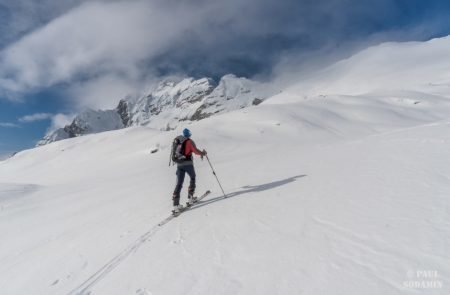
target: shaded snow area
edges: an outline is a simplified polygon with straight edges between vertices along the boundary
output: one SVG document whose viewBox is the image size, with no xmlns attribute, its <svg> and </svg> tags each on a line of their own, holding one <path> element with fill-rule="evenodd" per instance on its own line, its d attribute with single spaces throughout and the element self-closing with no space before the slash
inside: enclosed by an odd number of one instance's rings
<svg viewBox="0 0 450 295">
<path fill-rule="evenodd" d="M 207 162 L 196 158 L 197 194 L 211 189 L 211 194 L 191 209 L 161 226 L 157 225 L 170 215 L 172 194 L 175 180 L 175 167 L 168 167 L 170 144 L 181 129 L 163 132 L 141 126 L 67 139 L 20 153 L 0 164 L 0 294 L 153 294 L 375 294 L 449 294 L 450 278 L 450 89 L 433 85 L 433 75 L 426 76 L 427 83 L 373 88 L 354 93 L 331 87 L 322 93 L 302 92 L 304 81 L 252 108 L 237 110 L 192 123 L 190 129 L 199 148 L 205 148 L 229 198 L 224 198 Z M 443 71 L 449 69 L 442 60 L 435 76 L 443 84 Z M 404 45 L 390 44 L 394 49 L 403 50 Z M 182 201 L 186 200 L 187 191 L 184 186 Z M 352 79 L 339 82 L 351 86 Z M 351 71 L 349 58 L 345 71 Z M 321 82 L 315 78 L 310 85 Z"/>
</svg>

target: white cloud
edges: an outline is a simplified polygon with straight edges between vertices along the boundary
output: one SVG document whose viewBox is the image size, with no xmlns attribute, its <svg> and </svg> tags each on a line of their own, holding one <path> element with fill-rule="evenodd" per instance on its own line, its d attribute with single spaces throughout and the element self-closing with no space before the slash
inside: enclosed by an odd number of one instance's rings
<svg viewBox="0 0 450 295">
<path fill-rule="evenodd" d="M 0 122 L 0 127 L 7 128 L 19 128 L 20 126 L 18 124 L 7 122 Z"/>
<path fill-rule="evenodd" d="M 35 113 L 35 114 L 23 116 L 17 120 L 22 123 L 26 123 L 38 121 L 50 119 L 53 115 L 54 114 L 46 113 Z"/>
<path fill-rule="evenodd" d="M 58 16 L 66 12 L 75 6 L 83 2 L 90 1 L 88 0 L 60 0 L 56 1 L 52 0 L 41 0 L 37 1 L 21 0 L 16 0 L 12 1 L 0 1 L 0 5 L 1 9 L 0 14 L 1 15 L 0 22 L 0 48 L 12 41 L 16 40 L 25 34 L 46 23 Z"/>
<path fill-rule="evenodd" d="M 55 115 L 51 118 L 51 125 L 49 129 L 48 128 L 48 132 L 54 131 L 54 130 L 65 127 L 67 125 L 71 124 L 75 116 L 75 114 L 64 114 L 60 113 Z"/>
<path fill-rule="evenodd" d="M 69 95 L 76 100 L 79 109 L 89 108 L 98 109 L 112 109 L 116 107 L 118 101 L 128 95 L 131 95 L 139 91 L 141 87 L 139 80 L 135 81 L 126 77 L 122 77 L 114 75 L 105 75 L 91 80 L 72 84 L 69 90 Z"/>
<path fill-rule="evenodd" d="M 360 25 L 361 20 L 367 20 L 369 25 L 383 23 L 385 11 L 389 11 L 392 19 L 400 12 L 399 7 L 391 0 L 380 0 L 374 4 L 368 0 L 318 0 L 313 2 L 306 0 L 225 0 L 57 0 L 44 0 L 40 1 L 16 0 L 2 4 L 20 16 L 9 22 L 0 19 L 0 37 L 13 30 L 17 41 L 0 51 L 0 97 L 16 99 L 25 94 L 56 85 L 70 85 L 68 93 L 78 107 L 104 108 L 113 106 L 127 92 L 142 88 L 152 72 L 152 67 L 168 69 L 169 74 L 183 74 L 186 69 L 195 73 L 199 69 L 213 74 L 221 71 L 226 64 L 231 71 L 249 67 L 257 71 L 275 65 L 278 61 L 292 68 L 292 56 L 301 62 L 294 67 L 304 66 L 305 56 L 297 54 L 309 46 L 310 51 L 319 51 L 331 39 L 340 44 L 351 28 L 366 28 Z M 285 52 L 284 46 L 291 46 L 292 52 Z M 413 37 L 418 34 L 406 34 Z M 336 44 L 331 42 L 334 50 Z M 317 58 L 322 60 L 323 54 Z"/>
<path fill-rule="evenodd" d="M 86 3 L 55 19 L 45 26 L 26 36 L 0 53 L 0 87 L 10 98 L 14 94 L 32 91 L 65 82 L 82 81 L 88 81 L 87 88 L 95 90 L 88 97 L 98 96 L 98 87 L 93 87 L 91 79 L 102 82 L 113 79 L 121 89 L 130 89 L 130 81 L 139 81 L 145 74 L 143 63 L 147 59 L 162 53 L 166 47 L 179 37 L 189 24 L 201 22 L 196 16 L 197 12 L 185 15 L 182 10 L 166 11 L 164 6 L 153 4 L 147 1 L 121 1 L 109 3 L 101 2 Z M 103 97 L 97 97 L 101 101 L 109 98 Z M 86 95 L 87 91 L 81 91 L 80 94 Z M 105 91 L 110 96 L 111 92 Z"/>
</svg>

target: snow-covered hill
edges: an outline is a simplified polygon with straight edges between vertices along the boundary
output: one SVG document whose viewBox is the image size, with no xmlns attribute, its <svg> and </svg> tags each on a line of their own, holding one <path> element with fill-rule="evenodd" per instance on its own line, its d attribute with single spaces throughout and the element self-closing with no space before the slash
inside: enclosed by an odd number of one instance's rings
<svg viewBox="0 0 450 295">
<path fill-rule="evenodd" d="M 64 140 L 20 153 L 0 164 L 0 290 L 7 294 L 297 294 L 447 294 L 450 286 L 450 217 L 448 210 L 450 203 L 450 94 L 450 79 L 445 79 L 450 58 L 442 55 L 440 63 L 418 63 L 408 54 L 418 47 L 417 58 L 429 60 L 444 39 L 414 44 L 389 44 L 369 49 L 328 69 L 309 81 L 302 81 L 255 107 L 237 110 L 192 123 L 190 127 L 198 146 L 208 150 L 210 158 L 228 196 L 224 199 L 207 162 L 196 160 L 199 193 L 211 188 L 213 194 L 203 202 L 162 227 L 157 225 L 170 212 L 175 168 L 168 167 L 170 143 L 183 127 L 167 132 L 139 126 Z M 379 64 L 389 73 L 414 71 L 417 75 L 409 85 L 406 77 L 383 88 L 382 76 L 374 75 Z M 365 76 L 375 82 L 364 88 L 359 86 L 358 75 L 349 75 L 363 64 L 366 68 Z M 369 62 L 387 47 L 396 54 L 390 56 L 403 66 L 389 69 L 389 56 Z"/>
<path fill-rule="evenodd" d="M 95 111 L 89 109 L 77 115 L 73 120 L 71 124 L 48 133 L 44 138 L 37 143 L 37 146 L 48 144 L 56 141 L 88 134 L 96 133 L 124 128 L 125 126 L 119 113 L 113 110 L 104 111 L 100 110 Z"/>
<path fill-rule="evenodd" d="M 137 99 L 129 97 L 121 100 L 115 110 L 100 111 L 87 110 L 77 115 L 71 124 L 62 128 L 49 132 L 36 146 L 41 146 L 55 141 L 101 132 L 119 129 L 132 126 L 147 126 L 163 130 L 170 130 L 176 128 L 181 122 L 201 120 L 210 116 L 259 104 L 273 92 L 266 85 L 243 78 L 239 78 L 233 75 L 226 75 L 220 79 L 218 84 L 211 79 L 205 78 L 196 80 L 192 78 L 180 79 L 171 78 L 161 81 L 149 94 Z"/>
<path fill-rule="evenodd" d="M 438 95 L 448 97 L 450 90 L 450 53 L 448 49 L 450 45 L 450 36 L 436 39 L 425 42 L 385 43 L 366 49 L 346 60 L 341 61 L 329 67 L 314 73 L 302 81 L 285 90 L 279 99 L 270 100 L 278 103 L 298 100 L 300 95 L 304 98 L 316 97 L 322 95 L 361 95 L 372 94 L 386 96 L 403 91 Z"/>
</svg>

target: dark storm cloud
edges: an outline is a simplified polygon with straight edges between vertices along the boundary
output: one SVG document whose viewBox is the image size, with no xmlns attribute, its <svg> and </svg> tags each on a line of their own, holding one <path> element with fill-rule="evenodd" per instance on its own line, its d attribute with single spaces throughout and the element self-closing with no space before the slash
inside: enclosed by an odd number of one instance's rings
<svg viewBox="0 0 450 295">
<path fill-rule="evenodd" d="M 330 50 L 348 44 L 367 41 L 371 39 L 375 42 L 395 40 L 402 41 L 414 39 L 421 40 L 435 36 L 438 23 L 448 17 L 450 4 L 443 1 L 403 1 L 381 0 L 376 1 L 360 0 L 286 0 L 280 1 L 258 0 L 239 1 L 231 0 L 213 4 L 209 1 L 194 0 L 185 2 L 194 6 L 211 6 L 211 18 L 205 20 L 203 29 L 189 30 L 179 39 L 164 53 L 154 59 L 152 64 L 163 73 L 177 70 L 182 73 L 186 72 L 191 75 L 207 75 L 220 76 L 228 72 L 233 72 L 240 75 L 250 76 L 263 73 L 269 74 L 275 64 L 287 55 L 304 54 L 325 49 Z M 436 34 L 447 34 L 450 26 L 441 23 L 445 28 Z"/>
</svg>

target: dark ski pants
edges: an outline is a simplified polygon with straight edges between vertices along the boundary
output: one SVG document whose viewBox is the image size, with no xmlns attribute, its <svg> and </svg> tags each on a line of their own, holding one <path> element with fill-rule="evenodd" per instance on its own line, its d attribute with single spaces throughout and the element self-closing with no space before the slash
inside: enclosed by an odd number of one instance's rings
<svg viewBox="0 0 450 295">
<path fill-rule="evenodd" d="M 177 169 L 176 173 L 177 177 L 177 182 L 173 195 L 173 202 L 174 206 L 179 205 L 180 197 L 180 192 L 181 192 L 186 173 L 189 175 L 190 179 L 190 184 L 188 190 L 189 195 L 193 195 L 195 190 L 196 184 L 196 176 L 195 172 L 194 167 L 193 165 L 188 165 L 184 166 L 178 166 Z"/>
</svg>

